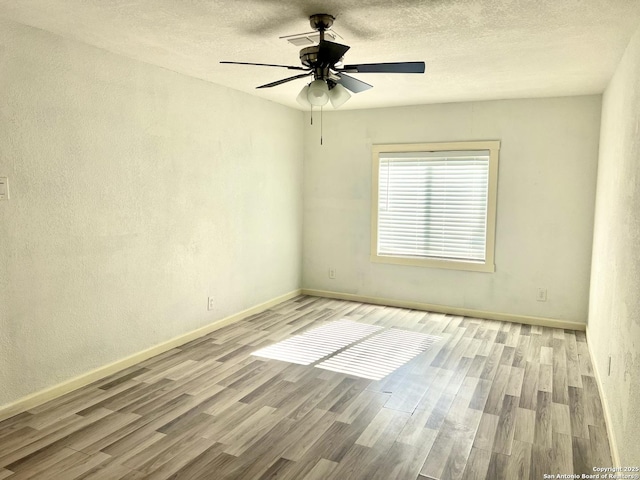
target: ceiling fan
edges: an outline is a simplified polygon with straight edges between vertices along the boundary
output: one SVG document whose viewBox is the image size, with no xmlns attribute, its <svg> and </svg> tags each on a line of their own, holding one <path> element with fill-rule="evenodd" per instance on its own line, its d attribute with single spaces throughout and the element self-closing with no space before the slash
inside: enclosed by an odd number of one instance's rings
<svg viewBox="0 0 640 480">
<path fill-rule="evenodd" d="M 425 62 L 401 62 L 358 64 L 351 64 L 343 65 L 342 60 L 344 55 L 351 47 L 325 40 L 325 32 L 331 28 L 335 19 L 331 14 L 315 14 L 310 16 L 310 23 L 312 28 L 319 32 L 319 41 L 317 45 L 307 47 L 300 50 L 300 59 L 303 66 L 294 66 L 274 64 L 223 61 L 219 63 L 228 64 L 251 65 L 277 67 L 302 71 L 303 73 L 262 85 L 255 88 L 268 88 L 313 75 L 314 80 L 303 88 L 297 98 L 298 102 L 304 106 L 324 106 L 330 101 L 336 109 L 346 102 L 351 96 L 349 92 L 358 93 L 369 89 L 373 86 L 349 75 L 346 73 L 425 73 Z"/>
</svg>

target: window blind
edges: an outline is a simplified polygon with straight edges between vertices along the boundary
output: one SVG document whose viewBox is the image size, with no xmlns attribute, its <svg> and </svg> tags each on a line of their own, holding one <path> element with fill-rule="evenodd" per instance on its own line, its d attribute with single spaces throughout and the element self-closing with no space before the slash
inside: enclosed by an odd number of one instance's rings
<svg viewBox="0 0 640 480">
<path fill-rule="evenodd" d="M 489 168 L 489 151 L 440 151 L 426 152 L 380 153 L 379 159 L 378 238 L 378 255 L 436 258 L 484 262 L 485 258 Z"/>
</svg>

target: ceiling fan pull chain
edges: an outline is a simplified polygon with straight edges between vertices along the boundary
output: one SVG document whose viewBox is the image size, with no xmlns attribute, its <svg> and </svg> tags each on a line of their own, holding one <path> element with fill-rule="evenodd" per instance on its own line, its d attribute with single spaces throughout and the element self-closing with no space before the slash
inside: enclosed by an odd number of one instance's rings
<svg viewBox="0 0 640 480">
<path fill-rule="evenodd" d="M 313 105 L 311 106 L 310 115 L 310 120 L 311 118 L 310 124 L 313 125 Z"/>
<path fill-rule="evenodd" d="M 323 145 L 323 106 L 321 106 L 320 109 L 320 145 Z"/>
</svg>

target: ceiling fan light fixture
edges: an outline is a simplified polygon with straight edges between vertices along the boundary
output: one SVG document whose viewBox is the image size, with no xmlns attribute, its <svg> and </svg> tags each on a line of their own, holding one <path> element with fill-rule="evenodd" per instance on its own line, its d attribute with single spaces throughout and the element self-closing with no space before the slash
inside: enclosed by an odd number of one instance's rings
<svg viewBox="0 0 640 480">
<path fill-rule="evenodd" d="M 329 98 L 334 108 L 338 108 L 348 101 L 351 97 L 351 95 L 347 89 L 340 84 L 336 84 L 329 92 Z"/>
<path fill-rule="evenodd" d="M 297 101 L 302 107 L 309 108 L 311 107 L 311 103 L 309 102 L 308 97 L 309 85 L 305 85 L 301 90 L 296 99 Z"/>
<path fill-rule="evenodd" d="M 329 100 L 329 91 L 327 83 L 323 80 L 317 79 L 312 82 L 308 87 L 307 94 L 307 98 L 310 104 L 314 106 L 323 106 L 327 104 Z"/>
</svg>

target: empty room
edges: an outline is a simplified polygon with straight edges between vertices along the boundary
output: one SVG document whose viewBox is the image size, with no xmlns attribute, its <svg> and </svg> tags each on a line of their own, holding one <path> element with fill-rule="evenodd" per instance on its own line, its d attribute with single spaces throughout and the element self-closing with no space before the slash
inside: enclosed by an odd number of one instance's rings
<svg viewBox="0 0 640 480">
<path fill-rule="evenodd" d="M 423 480 L 482 479 L 640 479 L 640 2 L 636 0 L 515 2 L 510 0 L 355 1 L 161 0 L 0 0 L 0 479 Z"/>
</svg>

